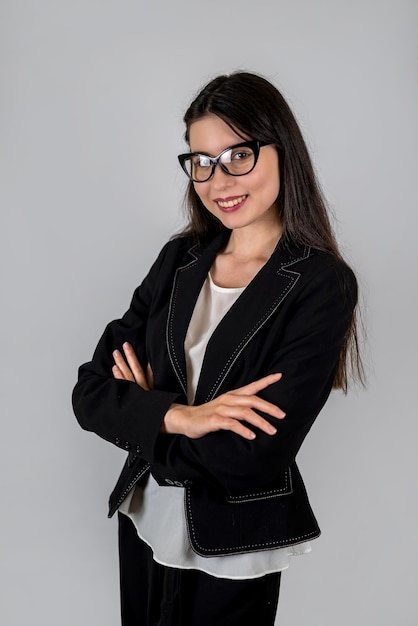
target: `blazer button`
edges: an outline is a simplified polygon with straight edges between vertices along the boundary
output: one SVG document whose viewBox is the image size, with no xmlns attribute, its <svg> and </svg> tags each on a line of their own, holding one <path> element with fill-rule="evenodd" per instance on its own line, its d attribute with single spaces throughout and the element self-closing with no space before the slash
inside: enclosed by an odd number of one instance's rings
<svg viewBox="0 0 418 626">
<path fill-rule="evenodd" d="M 170 479 L 166 478 L 168 479 L 165 479 L 166 484 L 167 484 L 171 486 L 175 485 L 174 484 L 174 482 Z"/>
<path fill-rule="evenodd" d="M 131 448 L 132 447 L 130 443 L 129 442 L 125 442 L 123 446 L 125 450 L 128 450 L 128 452 Z"/>
<path fill-rule="evenodd" d="M 174 485 L 178 487 L 183 487 L 183 483 L 182 483 L 179 481 L 174 481 Z"/>
<path fill-rule="evenodd" d="M 117 436 L 115 439 L 115 443 L 118 447 L 119 446 L 121 445 L 121 441 Z"/>
<path fill-rule="evenodd" d="M 136 453 L 138 454 L 142 454 L 142 450 L 141 446 L 137 445 L 135 448 Z"/>
</svg>

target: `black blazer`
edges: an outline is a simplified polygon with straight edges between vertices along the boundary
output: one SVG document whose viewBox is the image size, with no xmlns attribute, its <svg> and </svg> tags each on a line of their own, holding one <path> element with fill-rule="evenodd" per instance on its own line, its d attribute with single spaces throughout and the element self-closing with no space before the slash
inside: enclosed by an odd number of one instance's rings
<svg viewBox="0 0 418 626">
<path fill-rule="evenodd" d="M 186 369 L 184 339 L 199 292 L 218 251 L 225 245 L 230 232 L 223 232 L 208 243 L 195 245 L 186 237 L 172 240 L 164 247 L 147 276 L 135 292 L 129 309 L 122 318 L 108 325 L 95 351 L 92 361 L 81 366 L 73 395 L 73 406 L 80 425 L 130 453 L 110 499 L 110 517 L 114 513 L 132 488 L 151 472 L 159 484 L 171 488 L 185 487 L 185 509 L 191 546 L 198 553 L 207 556 L 262 550 L 299 543 L 318 536 L 320 531 L 312 511 L 295 460 L 299 448 L 330 393 L 340 350 L 350 323 L 357 296 L 356 280 L 349 267 L 326 254 L 293 244 L 279 243 L 275 251 L 218 325 L 208 344 L 196 393 L 195 404 L 207 402 L 226 391 L 242 386 L 270 373 L 282 372 L 282 379 L 261 392 L 260 396 L 278 405 L 287 415 L 282 421 L 263 415 L 277 427 L 277 434 L 270 436 L 258 431 L 256 439 L 251 442 L 228 431 L 221 431 L 193 440 L 181 435 L 159 434 L 160 425 L 171 403 L 186 403 Z M 132 344 L 142 364 L 150 363 L 154 374 L 154 391 L 145 391 L 134 383 L 112 379 L 112 350 L 120 348 L 125 340 Z"/>
</svg>

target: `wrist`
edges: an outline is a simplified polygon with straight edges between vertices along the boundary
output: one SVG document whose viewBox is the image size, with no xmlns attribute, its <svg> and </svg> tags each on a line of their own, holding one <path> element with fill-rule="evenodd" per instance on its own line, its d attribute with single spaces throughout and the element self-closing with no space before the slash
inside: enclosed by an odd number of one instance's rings
<svg viewBox="0 0 418 626">
<path fill-rule="evenodd" d="M 167 434 L 184 434 L 182 431 L 181 425 L 185 407 L 185 405 L 173 403 L 169 408 L 164 417 L 161 427 L 160 432 Z"/>
</svg>

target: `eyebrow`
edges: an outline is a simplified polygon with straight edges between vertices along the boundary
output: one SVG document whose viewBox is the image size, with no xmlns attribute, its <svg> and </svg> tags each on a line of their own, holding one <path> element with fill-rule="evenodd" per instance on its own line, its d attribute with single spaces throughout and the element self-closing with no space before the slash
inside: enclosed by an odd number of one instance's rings
<svg viewBox="0 0 418 626">
<path fill-rule="evenodd" d="M 197 154 L 210 157 L 211 158 L 215 158 L 227 150 L 238 146 L 253 140 L 247 139 L 227 146 L 221 150 L 221 151 L 216 154 L 211 155 L 210 153 L 200 150 L 194 150 L 189 153 L 191 154 Z"/>
</svg>

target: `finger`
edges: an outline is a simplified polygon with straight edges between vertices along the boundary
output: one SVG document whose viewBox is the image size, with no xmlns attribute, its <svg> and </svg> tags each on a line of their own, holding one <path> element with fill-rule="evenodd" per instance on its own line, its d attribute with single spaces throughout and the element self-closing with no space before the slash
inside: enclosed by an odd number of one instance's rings
<svg viewBox="0 0 418 626">
<path fill-rule="evenodd" d="M 269 415 L 278 419 L 282 419 L 287 415 L 281 408 L 274 404 L 257 396 L 251 396 L 251 408 L 268 414 Z"/>
<path fill-rule="evenodd" d="M 244 426 L 241 422 L 234 420 L 229 424 L 223 426 L 222 430 L 228 430 L 250 441 L 256 439 L 256 434 L 250 429 Z"/>
<path fill-rule="evenodd" d="M 217 416 L 212 416 L 212 417 L 192 423 L 192 427 L 187 434 L 188 437 L 193 439 L 202 437 L 210 432 L 217 432 L 222 430 L 233 432 L 242 437 L 248 440 L 253 440 L 256 438 L 256 434 L 250 429 L 240 422 L 234 419 L 224 418 Z"/>
<path fill-rule="evenodd" d="M 132 382 L 136 382 L 135 381 L 134 377 L 130 369 L 126 363 L 121 353 L 116 349 L 112 354 L 116 365 L 119 369 L 121 373 L 124 380 L 128 380 Z"/>
<path fill-rule="evenodd" d="M 114 365 L 112 368 L 112 373 L 115 379 L 121 380 L 125 380 L 125 379 L 120 369 L 117 365 Z"/>
<path fill-rule="evenodd" d="M 282 409 L 268 401 L 256 396 L 241 395 L 235 391 L 223 395 L 219 398 L 222 404 L 222 405 L 243 408 L 248 407 L 268 414 L 278 419 L 283 419 L 286 415 Z"/>
<path fill-rule="evenodd" d="M 240 422 L 244 421 L 254 426 L 269 435 L 273 435 L 276 434 L 277 430 L 271 423 L 252 410 L 248 408 L 238 407 L 229 407 L 229 411 L 225 414 L 220 417 L 222 418 L 233 419 L 236 421 Z"/>
<path fill-rule="evenodd" d="M 245 422 L 257 428 L 265 433 L 269 435 L 273 435 L 277 433 L 277 428 L 270 423 L 270 422 L 263 418 L 258 414 L 253 411 L 249 411 L 243 418 Z"/>
<path fill-rule="evenodd" d="M 149 389 L 154 389 L 154 378 L 152 369 L 150 363 L 147 364 L 146 377 L 148 384 Z"/>
<path fill-rule="evenodd" d="M 239 392 L 246 395 L 254 395 L 263 389 L 277 382 L 281 379 L 282 375 L 281 373 L 275 373 L 266 376 L 251 383 L 235 390 L 235 392 Z"/>
<path fill-rule="evenodd" d="M 149 386 L 143 369 L 139 362 L 135 353 L 131 345 L 126 341 L 123 346 L 124 353 L 129 366 L 134 378 L 134 381 L 144 389 L 149 391 Z"/>
</svg>

